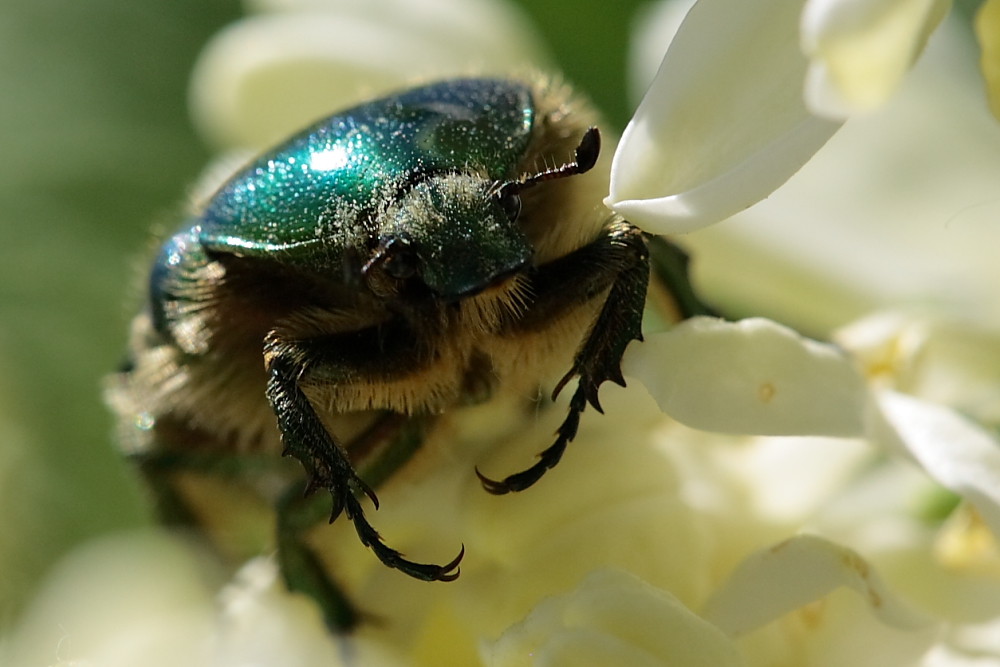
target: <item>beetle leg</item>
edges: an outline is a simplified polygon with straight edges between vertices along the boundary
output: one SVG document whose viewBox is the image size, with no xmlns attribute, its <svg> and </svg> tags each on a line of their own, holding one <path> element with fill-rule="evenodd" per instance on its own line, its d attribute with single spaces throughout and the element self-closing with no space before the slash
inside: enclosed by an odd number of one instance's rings
<svg viewBox="0 0 1000 667">
<path fill-rule="evenodd" d="M 356 608 L 327 575 L 327 569 L 316 553 L 305 541 L 304 533 L 329 517 L 328 505 L 318 496 L 307 497 L 302 483 L 291 484 L 276 506 L 277 520 L 277 556 L 282 574 L 289 589 L 307 594 L 319 604 L 329 627 L 336 631 L 349 631 L 365 619 L 363 613 Z M 425 424 L 423 419 L 407 419 L 402 415 L 387 411 L 368 430 L 350 442 L 349 447 L 352 456 L 356 458 L 359 452 L 371 462 L 363 468 L 369 479 L 379 480 L 386 477 L 419 446 L 423 439 Z"/>
<path fill-rule="evenodd" d="M 539 297 L 531 309 L 541 315 L 549 311 L 547 300 L 557 298 L 566 303 L 578 302 L 611 286 L 600 312 L 575 356 L 572 368 L 560 381 L 553 392 L 553 399 L 573 377 L 579 376 L 577 387 L 570 401 L 569 413 L 558 429 L 556 441 L 539 455 L 538 461 L 531 467 L 500 480 L 493 480 L 476 471 L 487 492 L 499 495 L 528 488 L 559 462 L 568 444 L 576 435 L 581 415 L 588 403 L 602 413 L 597 393 L 600 385 L 609 380 L 624 387 L 620 364 L 626 346 L 633 340 L 642 340 L 641 324 L 649 276 L 649 256 L 646 239 L 640 230 L 626 222 L 615 220 L 606 227 L 605 233 L 594 242 L 540 270 L 539 280 L 535 281 Z M 531 326 L 533 317 L 529 312 L 525 325 Z"/>
<path fill-rule="evenodd" d="M 321 488 L 328 490 L 333 500 L 332 523 L 343 511 L 353 523 L 359 538 L 386 566 L 397 569 L 415 578 L 428 581 L 451 581 L 458 577 L 458 566 L 464 554 L 464 547 L 455 559 L 443 565 L 425 564 L 408 560 L 398 551 L 386 545 L 366 517 L 358 496 L 362 494 L 368 496 L 377 510 L 379 502 L 372 488 L 357 475 L 343 446 L 327 431 L 299 384 L 316 360 L 309 356 L 309 348 L 270 335 L 265 346 L 265 359 L 267 374 L 266 395 L 274 410 L 285 449 L 284 454 L 292 456 L 301 462 L 308 474 L 306 489 L 307 495 Z"/>
</svg>

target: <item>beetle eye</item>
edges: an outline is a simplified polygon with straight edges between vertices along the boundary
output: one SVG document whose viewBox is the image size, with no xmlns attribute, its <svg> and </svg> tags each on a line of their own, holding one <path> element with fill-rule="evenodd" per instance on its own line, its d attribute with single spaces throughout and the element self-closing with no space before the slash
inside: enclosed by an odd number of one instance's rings
<svg viewBox="0 0 1000 667">
<path fill-rule="evenodd" d="M 512 222 L 516 220 L 521 210 L 521 200 L 517 192 L 512 189 L 504 188 L 498 195 L 500 205 L 510 221 Z"/>
<path fill-rule="evenodd" d="M 413 276 L 417 270 L 417 256 L 409 245 L 397 239 L 393 239 L 386 246 L 386 255 L 382 265 L 385 273 L 395 279 L 404 280 Z"/>
</svg>

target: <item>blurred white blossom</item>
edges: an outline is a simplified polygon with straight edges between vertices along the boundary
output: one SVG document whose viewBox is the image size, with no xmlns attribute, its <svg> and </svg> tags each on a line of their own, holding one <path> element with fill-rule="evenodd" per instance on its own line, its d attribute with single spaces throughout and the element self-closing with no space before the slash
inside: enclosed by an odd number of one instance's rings
<svg viewBox="0 0 1000 667">
<path fill-rule="evenodd" d="M 844 119 L 855 113 L 870 111 L 886 102 L 922 51 L 930 34 L 938 25 L 951 5 L 951 0 L 807 0 L 804 4 L 801 23 L 801 40 L 803 51 L 810 61 L 805 90 L 807 105 L 817 114 L 837 119 Z"/>
<path fill-rule="evenodd" d="M 507 630 L 501 638 L 486 650 L 486 663 L 498 667 L 517 667 L 566 665 L 593 666 L 619 664 L 640 667 L 676 664 L 688 667 L 734 667 L 744 664 L 734 643 L 719 629 L 690 611 L 669 594 L 621 572 L 599 570 L 589 576 L 571 593 L 545 600 L 534 609 L 524 621 Z"/>
<path fill-rule="evenodd" d="M 252 0 L 251 15 L 221 31 L 208 45 L 196 66 L 191 85 L 191 104 L 194 120 L 208 140 L 220 147 L 262 149 L 334 110 L 430 78 L 478 73 L 504 73 L 546 61 L 533 27 L 513 6 L 492 0 L 391 0 L 343 2 L 324 0 Z"/>
</svg>

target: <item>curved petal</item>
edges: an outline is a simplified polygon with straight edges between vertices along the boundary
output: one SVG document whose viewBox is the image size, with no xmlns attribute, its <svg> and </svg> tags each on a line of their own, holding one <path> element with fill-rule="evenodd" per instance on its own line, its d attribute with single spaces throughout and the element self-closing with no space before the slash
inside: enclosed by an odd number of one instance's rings
<svg viewBox="0 0 1000 667">
<path fill-rule="evenodd" d="M 141 664 L 153 667 L 182 664 L 197 667 L 208 667 L 205 647 L 209 644 L 213 619 L 213 597 L 207 561 L 189 545 L 164 534 L 119 535 L 92 542 L 74 551 L 55 568 L 24 615 L 17 632 L 5 639 L 0 655 L 3 664 L 32 665 L 98 665 L 113 667 Z"/>
<path fill-rule="evenodd" d="M 802 16 L 802 49 L 810 59 L 806 90 L 806 102 L 813 112 L 832 119 L 846 119 L 850 114 L 870 110 L 885 102 L 923 49 L 930 34 L 938 25 L 950 8 L 951 0 L 869 0 L 862 2 L 851 0 L 808 0 Z"/>
<path fill-rule="evenodd" d="M 861 435 L 867 391 L 864 380 L 849 358 L 836 347 L 803 338 L 792 330 L 765 319 L 749 319 L 734 323 L 699 316 L 683 322 L 667 333 L 648 334 L 644 343 L 630 346 L 623 360 L 623 372 L 642 381 L 666 414 L 689 426 L 709 431 L 762 435 L 822 435 L 846 437 Z"/>
<path fill-rule="evenodd" d="M 973 504 L 996 537 L 1000 537 L 1000 442 L 984 429 L 949 408 L 892 391 L 881 391 L 876 394 L 877 409 L 873 414 L 871 438 L 915 461 L 937 482 L 964 497 Z"/>
<path fill-rule="evenodd" d="M 518 14 L 499 11 L 506 7 L 491 3 L 449 4 L 450 12 L 430 8 L 442 2 L 411 2 L 406 9 L 391 2 L 372 3 L 376 8 L 349 7 L 341 10 L 315 8 L 263 14 L 244 19 L 219 33 L 203 52 L 193 73 L 190 94 L 193 120 L 207 137 L 219 145 L 262 148 L 327 113 L 420 79 L 459 75 L 469 72 L 505 72 L 542 61 L 531 30 Z M 429 17 L 416 10 L 426 9 Z"/>
<path fill-rule="evenodd" d="M 613 161 L 610 192 L 605 204 L 646 231 L 663 234 L 687 232 L 717 222 L 759 201 L 787 180 L 824 144 L 840 125 L 811 116 L 803 103 L 801 83 L 808 65 L 799 48 L 798 22 L 801 3 L 793 0 L 772 0 L 750 3 L 739 0 L 700 0 L 689 12 L 667 51 L 654 81 L 624 133 Z"/>
<path fill-rule="evenodd" d="M 633 17 L 629 50 L 629 98 L 632 103 L 638 104 L 655 76 L 667 49 L 696 0 L 661 0 L 657 2 L 640 6 Z"/>
<path fill-rule="evenodd" d="M 4 665 L 40 665 L 122 667 L 219 667 L 240 665 L 327 666 L 361 665 L 384 667 L 400 667 L 405 663 L 394 658 L 391 648 L 379 640 L 331 635 L 314 605 L 306 597 L 287 591 L 274 560 L 261 558 L 248 562 L 217 598 L 217 564 L 207 554 L 197 551 L 194 545 L 162 532 L 121 535 L 91 543 L 74 551 L 55 570 L 13 634 L 4 637 L 0 658 Z"/>
<path fill-rule="evenodd" d="M 925 53 L 888 104 L 874 113 L 853 118 L 795 177 L 766 200 L 728 221 L 683 239 L 697 262 L 697 281 L 706 294 L 718 294 L 717 303 L 738 303 L 743 312 L 762 314 L 810 331 L 827 331 L 879 308 L 919 305 L 985 322 L 1000 322 L 1000 299 L 996 298 L 1000 272 L 995 250 L 1000 243 L 1000 200 L 996 195 L 1000 174 L 997 119 L 986 110 L 966 27 L 955 16 L 937 30 Z"/>
<path fill-rule="evenodd" d="M 591 574 L 573 592 L 543 601 L 520 623 L 508 629 L 497 642 L 485 649 L 484 662 L 497 667 L 535 666 L 630 665 L 649 667 L 672 665 L 724 667 L 744 664 L 734 643 L 716 628 L 698 617 L 671 595 L 623 572 L 611 570 L 600 570 Z"/>
<path fill-rule="evenodd" d="M 930 626 L 933 620 L 905 604 L 894 596 L 867 562 L 854 551 L 816 536 L 800 535 L 751 555 L 739 565 L 706 606 L 703 616 L 731 636 L 742 634 L 771 622 L 790 612 L 816 601 L 840 587 L 852 588 L 867 601 L 872 613 L 886 624 L 902 629 L 914 629 Z"/>
<path fill-rule="evenodd" d="M 539 56 L 539 43 L 537 33 L 525 14 L 513 3 L 502 0 L 248 0 L 255 11 L 266 12 L 322 13 L 375 23 L 407 33 L 417 35 L 429 42 L 441 42 L 458 51 L 481 55 L 485 67 L 493 67 L 493 59 L 498 58 L 501 63 L 520 62 L 519 50 L 526 47 L 532 55 Z M 366 45 L 368 51 L 396 47 L 391 43 L 373 43 Z"/>
<path fill-rule="evenodd" d="M 260 557 L 246 562 L 217 597 L 218 615 L 215 634 L 212 638 L 214 665 L 270 665 L 288 667 L 315 665 L 342 667 L 353 664 L 375 667 L 401 667 L 410 663 L 396 657 L 390 647 L 376 639 L 359 637 L 348 639 L 342 635 L 331 635 L 316 608 L 306 596 L 290 592 L 281 577 L 276 559 Z"/>
</svg>

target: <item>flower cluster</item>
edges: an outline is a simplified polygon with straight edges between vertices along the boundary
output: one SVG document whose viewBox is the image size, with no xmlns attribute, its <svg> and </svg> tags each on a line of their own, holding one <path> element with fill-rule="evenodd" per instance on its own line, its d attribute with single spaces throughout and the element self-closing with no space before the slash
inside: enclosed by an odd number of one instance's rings
<svg viewBox="0 0 1000 667">
<path fill-rule="evenodd" d="M 986 249 L 925 266 L 937 291 L 923 294 L 934 307 L 891 311 L 898 280 L 926 287 L 923 274 L 889 275 L 911 252 L 927 263 L 916 227 L 889 238 L 911 244 L 892 257 L 882 239 L 900 215 L 880 205 L 840 228 L 823 227 L 811 178 L 831 188 L 850 171 L 795 174 L 811 159 L 871 160 L 885 169 L 908 146 L 839 141 L 845 120 L 862 122 L 928 89 L 907 92 L 908 72 L 937 28 L 929 56 L 945 58 L 953 41 L 946 0 L 700 0 L 670 5 L 642 27 L 635 52 L 663 58 L 617 148 L 605 204 L 651 234 L 683 235 L 727 219 L 728 230 L 762 217 L 793 221 L 797 229 L 685 238 L 696 251 L 731 253 L 705 284 L 725 304 L 749 313 L 777 292 L 797 329 L 830 333 L 828 343 L 810 339 L 771 319 L 690 318 L 629 347 L 623 364 L 629 388 L 603 387 L 604 417 L 586 419 L 565 463 L 529 494 L 499 499 L 483 493 L 469 470 L 513 468 L 547 439 L 561 416 L 554 410 L 529 423 L 502 417 L 503 405 L 463 411 L 454 432 L 492 436 L 456 438 L 415 471 L 380 490 L 379 528 L 409 553 L 442 555 L 463 539 L 468 554 L 459 581 L 444 586 L 411 581 L 381 566 L 350 538 L 350 525 L 334 525 L 322 537 L 338 577 L 374 620 L 346 637 L 328 635 L 312 602 L 285 592 L 271 559 L 252 560 L 218 597 L 189 549 L 159 537 L 106 547 L 76 559 L 37 605 L 11 651 L 33 659 L 41 650 L 66 665 L 443 665 L 899 665 L 1000 664 L 1000 318 L 993 242 L 973 241 Z M 219 35 L 202 56 L 191 85 L 195 120 L 213 142 L 235 152 L 259 149 L 325 112 L 417 80 L 479 71 L 501 73 L 545 63 L 528 24 L 508 6 L 488 0 L 387 0 L 352 4 L 315 0 L 257 0 L 252 15 Z M 985 72 L 996 108 L 1000 2 L 989 0 L 977 17 Z M 823 311 L 815 295 L 866 296 L 834 314 L 879 310 L 850 324 Z M 976 118 L 979 128 L 996 151 L 1000 130 Z M 636 77 L 652 71 L 646 55 L 635 63 Z M 972 164 L 997 175 L 994 156 Z M 872 285 L 850 291 L 842 286 L 870 276 Z M 824 261 L 796 263 L 797 255 L 826 254 Z M 48 624 L 54 612 L 62 618 L 58 638 Z M 746 292 L 746 280 L 772 289 Z M 108 550 L 120 560 L 109 575 Z M 773 200 L 740 214 L 777 190 Z M 140 569 L 140 582 L 121 574 Z"/>
</svg>

